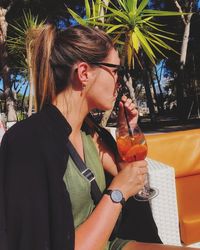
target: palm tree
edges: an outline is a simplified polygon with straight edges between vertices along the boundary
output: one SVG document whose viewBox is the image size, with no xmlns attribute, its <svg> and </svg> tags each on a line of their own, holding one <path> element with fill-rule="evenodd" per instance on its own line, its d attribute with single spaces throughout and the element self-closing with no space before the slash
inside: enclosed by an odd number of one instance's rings
<svg viewBox="0 0 200 250">
<path fill-rule="evenodd" d="M 123 65 L 127 65 L 130 69 L 134 67 L 136 59 L 143 70 L 145 67 L 143 54 L 148 58 L 152 64 L 156 65 L 156 56 L 155 51 L 165 57 L 163 50 L 169 50 L 176 52 L 172 47 L 168 45 L 166 41 L 176 41 L 173 37 L 174 33 L 171 33 L 164 30 L 162 25 L 154 20 L 155 17 L 174 16 L 184 14 L 182 13 L 147 9 L 149 0 L 143 0 L 139 2 L 138 0 L 118 0 L 116 5 L 114 1 L 109 0 L 107 5 L 102 1 L 99 0 L 95 2 L 92 0 L 92 12 L 90 9 L 89 1 L 85 0 L 86 18 L 82 18 L 69 8 L 68 10 L 76 20 L 78 22 L 84 25 L 91 25 L 104 28 L 106 32 L 112 36 L 114 42 L 122 46 L 121 60 Z M 144 69 L 144 83 L 148 104 L 152 121 L 154 122 L 155 114 L 154 107 L 151 94 L 148 77 Z M 103 16 L 96 10 L 104 8 Z M 132 87 L 132 81 L 128 88 Z"/>
<path fill-rule="evenodd" d="M 64 17 L 65 10 L 64 6 L 70 0 L 45 1 L 35 0 L 19 0 L 21 1 L 15 0 L 1 0 L 0 3 L 0 75 L 3 81 L 3 87 L 2 89 L 4 94 L 2 98 L 5 98 L 7 105 L 5 106 L 10 107 L 9 112 L 7 109 L 7 121 L 12 120 L 16 121 L 17 119 L 15 108 L 15 98 L 13 94 L 12 88 L 13 84 L 11 77 L 13 66 L 9 64 L 19 63 L 13 60 L 9 60 L 10 56 L 7 50 L 6 42 L 7 40 L 7 36 L 8 28 L 10 32 L 10 24 L 15 20 L 20 18 L 22 14 L 22 10 L 28 11 L 28 9 L 32 9 L 32 13 L 37 13 L 38 16 L 43 19 L 47 18 L 49 22 L 53 22 L 55 23 L 61 20 L 66 20 L 66 16 Z M 81 1 L 77 0 L 73 0 L 75 1 L 69 3 L 70 6 L 76 6 Z"/>
<path fill-rule="evenodd" d="M 15 25 L 11 25 L 12 28 L 15 36 L 8 38 L 7 43 L 8 43 L 8 47 L 10 54 L 14 54 L 18 59 L 19 65 L 18 64 L 18 69 L 29 82 L 30 86 L 29 102 L 28 115 L 29 117 L 32 113 L 33 103 L 33 85 L 32 74 L 31 65 L 32 45 L 32 41 L 34 40 L 37 29 L 43 25 L 45 21 L 40 21 L 38 20 L 38 16 L 34 17 L 31 13 L 30 11 L 26 14 L 25 12 L 24 15 L 23 22 L 16 23 Z"/>
</svg>

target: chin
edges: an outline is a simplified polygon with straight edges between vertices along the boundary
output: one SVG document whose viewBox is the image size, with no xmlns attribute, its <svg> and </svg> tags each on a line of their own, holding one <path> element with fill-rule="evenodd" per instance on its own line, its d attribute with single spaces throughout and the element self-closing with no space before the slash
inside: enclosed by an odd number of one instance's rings
<svg viewBox="0 0 200 250">
<path fill-rule="evenodd" d="M 94 106 L 96 106 L 94 107 L 100 110 L 105 111 L 112 109 L 113 109 L 113 102 L 114 102 L 116 101 L 112 99 L 114 98 L 110 99 L 112 98 L 105 100 L 104 98 L 104 102 L 101 98 L 100 102 L 96 102 Z"/>
<path fill-rule="evenodd" d="M 105 104 L 98 107 L 98 109 L 99 109 L 103 111 L 107 111 L 108 110 L 113 109 L 113 107 L 112 103 L 110 104 L 105 105 L 107 104 Z"/>
</svg>

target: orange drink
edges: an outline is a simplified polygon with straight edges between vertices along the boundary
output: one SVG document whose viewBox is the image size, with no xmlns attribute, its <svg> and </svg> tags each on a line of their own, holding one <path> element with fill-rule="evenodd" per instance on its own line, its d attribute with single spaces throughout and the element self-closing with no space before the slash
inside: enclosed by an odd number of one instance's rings
<svg viewBox="0 0 200 250">
<path fill-rule="evenodd" d="M 119 154 L 121 158 L 124 162 L 132 162 L 136 161 L 143 160 L 146 158 L 148 149 L 144 134 L 142 132 L 137 124 L 129 124 L 129 127 L 125 124 L 121 124 L 117 129 L 116 127 L 116 141 Z M 153 198 L 158 195 L 158 190 L 155 188 L 150 187 L 148 181 L 148 176 L 147 179 L 146 183 L 140 192 L 133 196 L 138 201 L 147 201 Z"/>
<path fill-rule="evenodd" d="M 147 154 L 147 145 L 143 134 L 137 134 L 132 136 L 128 135 L 119 136 L 117 139 L 117 145 L 120 156 L 121 157 L 123 161 L 130 162 L 141 160 L 143 160 L 146 158 Z"/>
</svg>

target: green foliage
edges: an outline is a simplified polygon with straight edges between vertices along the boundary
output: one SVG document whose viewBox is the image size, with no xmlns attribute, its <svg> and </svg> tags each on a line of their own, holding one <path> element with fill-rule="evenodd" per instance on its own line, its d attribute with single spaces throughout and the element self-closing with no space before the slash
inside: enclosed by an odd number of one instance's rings
<svg viewBox="0 0 200 250">
<path fill-rule="evenodd" d="M 24 76 L 28 78 L 28 63 L 27 58 L 30 51 L 30 48 L 33 37 L 33 33 L 34 29 L 35 29 L 43 25 L 44 25 L 44 21 L 38 21 L 38 16 L 33 16 L 30 11 L 27 13 L 24 12 L 24 16 L 22 22 L 15 22 L 15 25 L 11 24 L 9 24 L 11 27 L 13 32 L 12 36 L 8 37 L 7 42 L 8 50 L 9 54 L 14 55 L 18 62 L 18 70 L 23 73 Z"/>
<path fill-rule="evenodd" d="M 68 8 L 68 10 L 76 21 L 84 25 L 89 25 L 102 27 L 108 33 L 112 35 L 114 41 L 124 47 L 125 56 L 128 63 L 129 67 L 134 67 L 134 58 L 138 58 L 141 48 L 154 65 L 156 62 L 156 57 L 155 50 L 163 56 L 165 56 L 163 50 L 170 50 L 177 53 L 172 47 L 167 44 L 167 40 L 176 41 L 174 37 L 175 34 L 164 30 L 162 25 L 155 20 L 155 17 L 178 16 L 186 13 L 182 13 L 170 11 L 164 11 L 147 9 L 149 0 L 136 1 L 138 0 L 118 0 L 118 6 L 113 1 L 109 1 L 108 7 L 103 0 L 93 1 L 91 6 L 89 5 L 89 1 L 85 0 L 86 18 L 84 19 Z M 105 14 L 101 15 L 102 8 Z"/>
</svg>

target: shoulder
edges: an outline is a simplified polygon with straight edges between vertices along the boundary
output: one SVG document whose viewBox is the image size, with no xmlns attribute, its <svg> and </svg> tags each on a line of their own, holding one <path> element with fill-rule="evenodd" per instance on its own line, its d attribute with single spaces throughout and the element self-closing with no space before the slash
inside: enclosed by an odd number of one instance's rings
<svg viewBox="0 0 200 250">
<path fill-rule="evenodd" d="M 18 122 L 9 129 L 5 134 L 10 143 L 14 143 L 18 141 L 21 143 L 25 140 L 26 141 L 31 138 L 34 138 L 39 136 L 37 135 L 41 135 L 42 131 L 44 131 L 45 130 L 42 119 L 40 118 L 42 117 L 40 113 L 36 114 L 35 114 L 28 118 L 22 121 Z"/>
</svg>

